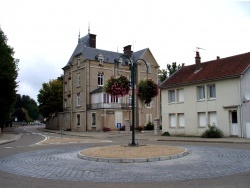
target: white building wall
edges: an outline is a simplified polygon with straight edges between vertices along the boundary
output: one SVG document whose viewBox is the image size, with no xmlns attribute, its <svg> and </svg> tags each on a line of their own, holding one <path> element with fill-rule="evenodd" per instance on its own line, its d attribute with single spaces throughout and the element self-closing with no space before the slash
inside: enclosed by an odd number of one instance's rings
<svg viewBox="0 0 250 188">
<path fill-rule="evenodd" d="M 177 134 L 194 135 L 201 135 L 208 127 L 198 127 L 198 112 L 206 112 L 206 121 L 208 125 L 209 119 L 209 112 L 216 112 L 217 120 L 217 125 L 223 132 L 225 136 L 230 136 L 229 113 L 229 106 L 236 106 L 239 104 L 238 100 L 239 92 L 238 83 L 239 85 L 238 79 L 230 79 L 226 80 L 201 84 L 191 85 L 178 88 L 174 88 L 175 90 L 183 88 L 184 90 L 184 102 L 179 103 L 177 102 L 169 104 L 168 99 L 168 90 L 164 88 L 161 92 L 162 96 L 162 128 L 163 132 L 168 132 L 173 135 Z M 170 127 L 169 114 L 173 114 L 174 112 L 177 117 L 178 113 L 184 113 L 185 121 L 185 127 Z M 216 84 L 216 99 L 208 99 L 207 86 L 207 85 L 211 84 Z M 197 86 L 205 85 L 205 100 L 201 101 L 198 101 L 197 96 Z"/>
<path fill-rule="evenodd" d="M 250 138 L 250 105 L 250 101 L 247 100 L 250 95 L 250 69 L 248 69 L 243 76 L 242 76 L 240 85 L 241 87 L 241 96 L 240 100 L 242 101 L 242 119 L 243 133 L 243 137 L 247 137 Z"/>
</svg>

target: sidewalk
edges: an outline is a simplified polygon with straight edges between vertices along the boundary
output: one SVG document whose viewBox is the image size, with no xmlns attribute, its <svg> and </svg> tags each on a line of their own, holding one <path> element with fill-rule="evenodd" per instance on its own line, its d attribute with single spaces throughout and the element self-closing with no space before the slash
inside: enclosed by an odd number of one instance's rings
<svg viewBox="0 0 250 188">
<path fill-rule="evenodd" d="M 233 143 L 250 144 L 250 139 L 248 138 L 229 137 L 221 138 L 212 138 L 188 137 L 168 136 L 154 135 L 154 131 L 145 131 L 143 132 L 135 132 L 135 139 L 138 140 L 159 141 L 163 142 L 165 141 L 192 142 L 197 142 L 218 143 Z M 54 133 L 59 135 L 74 136 L 81 138 L 96 139 L 107 139 L 124 136 L 125 137 L 130 137 L 132 132 L 128 133 L 123 131 L 99 132 L 84 132 L 70 131 L 50 130 L 43 128 L 39 128 L 40 131 Z M 0 145 L 12 142 L 17 140 L 20 139 L 21 135 L 15 134 L 14 129 L 16 128 L 7 128 L 3 131 L 5 132 L 0 133 Z"/>
<path fill-rule="evenodd" d="M 20 139 L 21 135 L 15 134 L 14 130 L 15 130 L 14 126 L 13 128 L 5 128 L 3 132 L 0 133 L 0 145 L 5 144 L 16 141 L 16 140 Z"/>
<path fill-rule="evenodd" d="M 144 131 L 140 132 L 135 132 L 135 139 L 138 140 L 142 140 L 163 141 L 170 141 L 189 142 L 193 142 L 222 143 L 235 143 L 250 144 L 250 138 L 227 137 L 223 138 L 211 138 L 191 137 L 167 136 L 155 135 L 153 131 Z M 100 139 L 125 136 L 130 136 L 132 132 L 128 133 L 124 131 L 98 132 L 86 132 L 66 131 L 51 130 L 43 129 L 39 129 L 45 132 L 50 132 L 62 135 L 76 136 L 80 137 L 91 138 L 100 138 Z"/>
</svg>

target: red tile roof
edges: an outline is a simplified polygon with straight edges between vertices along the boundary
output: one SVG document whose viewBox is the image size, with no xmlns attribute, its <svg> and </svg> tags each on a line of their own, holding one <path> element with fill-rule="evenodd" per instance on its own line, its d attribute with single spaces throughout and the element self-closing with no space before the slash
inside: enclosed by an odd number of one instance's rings
<svg viewBox="0 0 250 188">
<path fill-rule="evenodd" d="M 196 64 L 185 66 L 180 69 L 174 74 L 171 76 L 160 85 L 161 88 L 170 88 L 178 86 L 205 82 L 209 81 L 220 80 L 230 78 L 236 78 L 241 76 L 244 72 L 250 65 L 250 52 L 247 53 L 233 56 L 214 60 L 202 63 L 201 62 L 201 66 L 202 68 L 198 71 L 196 73 Z"/>
</svg>

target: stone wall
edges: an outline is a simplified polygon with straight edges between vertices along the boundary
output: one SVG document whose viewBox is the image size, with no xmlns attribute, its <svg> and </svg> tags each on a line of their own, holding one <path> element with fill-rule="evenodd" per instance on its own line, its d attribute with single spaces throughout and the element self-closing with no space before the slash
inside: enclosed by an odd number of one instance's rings
<svg viewBox="0 0 250 188">
<path fill-rule="evenodd" d="M 63 113 L 59 113 L 54 116 L 51 117 L 47 119 L 46 124 L 46 129 L 57 130 L 69 130 L 70 128 L 70 115 L 69 113 L 65 113 L 61 112 Z"/>
</svg>

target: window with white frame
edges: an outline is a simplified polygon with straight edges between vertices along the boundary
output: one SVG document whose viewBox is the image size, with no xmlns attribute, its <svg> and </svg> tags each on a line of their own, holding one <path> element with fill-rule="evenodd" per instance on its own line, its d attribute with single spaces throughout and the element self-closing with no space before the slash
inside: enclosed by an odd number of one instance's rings
<svg viewBox="0 0 250 188">
<path fill-rule="evenodd" d="M 206 113 L 204 112 L 198 112 L 198 119 L 199 127 L 206 127 L 206 123 L 207 125 L 206 120 Z"/>
<path fill-rule="evenodd" d="M 216 88 L 214 84 L 213 85 L 209 85 L 207 86 L 208 90 L 208 98 L 211 99 L 215 99 L 216 97 Z"/>
<path fill-rule="evenodd" d="M 76 85 L 78 88 L 81 84 L 81 77 L 80 73 L 77 73 L 76 83 L 77 81 Z"/>
<path fill-rule="evenodd" d="M 103 65 L 104 59 L 105 58 L 99 58 L 99 65 Z"/>
<path fill-rule="evenodd" d="M 179 113 L 178 116 L 178 123 L 179 127 L 185 127 L 185 118 L 184 113 Z"/>
<path fill-rule="evenodd" d="M 96 126 L 96 113 L 92 113 L 91 118 L 91 124 L 92 126 Z"/>
<path fill-rule="evenodd" d="M 176 127 L 176 115 L 174 114 L 169 114 L 170 126 L 171 127 Z"/>
<path fill-rule="evenodd" d="M 101 65 L 102 66 L 104 62 L 104 56 L 101 54 L 100 53 L 97 57 L 98 61 L 99 61 L 99 65 Z"/>
<path fill-rule="evenodd" d="M 146 114 L 146 124 L 149 122 L 153 122 L 152 118 L 152 114 Z"/>
<path fill-rule="evenodd" d="M 80 126 L 80 114 L 77 114 L 77 126 Z"/>
<path fill-rule="evenodd" d="M 144 63 L 143 65 L 145 65 L 145 71 L 149 73 L 151 73 L 151 67 L 150 63 L 147 63 L 147 67 Z"/>
<path fill-rule="evenodd" d="M 177 92 L 177 101 L 180 102 L 184 102 L 184 89 L 178 89 Z"/>
<path fill-rule="evenodd" d="M 118 64 L 118 68 L 121 69 L 122 69 L 123 61 L 122 63 L 122 59 Z"/>
<path fill-rule="evenodd" d="M 169 101 L 169 103 L 174 103 L 175 101 L 175 90 L 169 90 L 168 94 L 169 96 L 168 95 Z"/>
<path fill-rule="evenodd" d="M 152 101 L 150 102 L 145 104 L 146 109 L 147 108 L 151 108 L 152 106 Z"/>
<path fill-rule="evenodd" d="M 105 103 L 109 103 L 110 102 L 109 98 L 109 94 L 104 93 L 103 96 L 103 102 Z"/>
<path fill-rule="evenodd" d="M 104 82 L 104 73 L 98 73 L 98 86 L 103 86 Z"/>
<path fill-rule="evenodd" d="M 132 104 L 132 95 L 129 95 L 128 100 L 128 104 L 131 108 Z"/>
<path fill-rule="evenodd" d="M 76 106 L 81 106 L 81 93 L 77 93 L 76 98 Z"/>
<path fill-rule="evenodd" d="M 118 103 L 118 97 L 116 96 L 111 96 L 111 102 L 114 103 Z"/>
<path fill-rule="evenodd" d="M 209 125 L 217 125 L 217 115 L 215 111 L 211 112 L 208 112 L 208 117 Z"/>
<path fill-rule="evenodd" d="M 205 98 L 205 86 L 197 86 L 197 96 L 198 100 L 204 100 Z"/>
<path fill-rule="evenodd" d="M 81 57 L 79 56 L 77 60 L 77 67 L 80 67 L 80 63 Z"/>
</svg>

